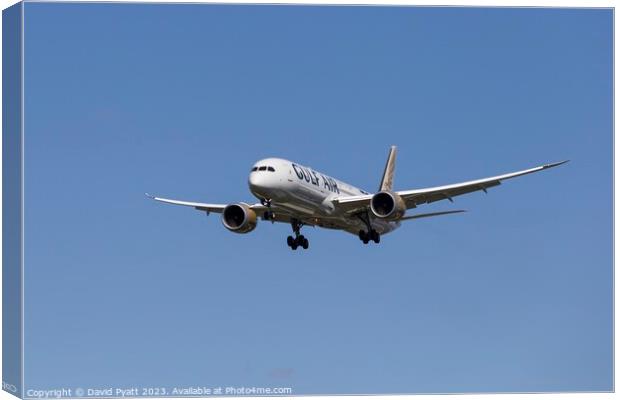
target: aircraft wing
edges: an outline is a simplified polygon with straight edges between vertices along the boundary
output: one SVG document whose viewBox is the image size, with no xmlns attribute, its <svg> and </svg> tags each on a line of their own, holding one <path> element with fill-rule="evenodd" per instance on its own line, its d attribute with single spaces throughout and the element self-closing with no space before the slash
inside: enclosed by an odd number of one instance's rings
<svg viewBox="0 0 620 400">
<path fill-rule="evenodd" d="M 404 200 L 408 208 L 412 208 L 425 203 L 430 203 L 441 200 L 447 199 L 451 201 L 453 197 L 481 190 L 486 192 L 488 188 L 500 185 L 502 181 L 524 175 L 537 172 L 566 163 L 566 160 L 561 162 L 547 164 L 532 168 L 520 171 L 487 178 L 449 185 L 430 188 L 401 191 L 397 192 Z"/>
<path fill-rule="evenodd" d="M 568 162 L 568 160 L 560 162 L 547 164 L 524 170 L 482 179 L 442 186 L 400 191 L 395 192 L 400 195 L 404 201 L 408 209 L 413 208 L 421 204 L 430 203 L 441 200 L 447 199 L 452 202 L 453 197 L 477 191 L 482 191 L 486 192 L 488 188 L 500 185 L 502 181 L 524 175 L 548 169 Z M 340 197 L 333 200 L 335 207 L 347 213 L 354 213 L 369 207 L 369 203 L 373 195 L 368 195 Z"/>
<path fill-rule="evenodd" d="M 217 204 L 194 202 L 163 198 L 153 196 L 147 193 L 147 197 L 151 198 L 154 200 L 170 204 L 192 207 L 198 210 L 202 211 L 218 213 L 222 213 L 227 204 Z M 259 203 L 248 206 L 252 209 L 258 213 L 256 214 L 262 215 L 262 212 L 266 211 L 267 207 Z"/>
</svg>

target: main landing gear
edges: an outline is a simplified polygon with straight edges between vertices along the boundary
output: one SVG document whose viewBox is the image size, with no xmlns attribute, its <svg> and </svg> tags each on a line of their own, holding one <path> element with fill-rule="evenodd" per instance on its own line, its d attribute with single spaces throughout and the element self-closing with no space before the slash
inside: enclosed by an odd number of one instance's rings
<svg viewBox="0 0 620 400">
<path fill-rule="evenodd" d="M 364 244 L 368 244 L 371 240 L 375 242 L 376 243 L 380 243 L 380 235 L 376 230 L 372 229 L 368 232 L 361 230 L 359 232 L 359 236 L 360 240 L 362 240 Z"/>
<path fill-rule="evenodd" d="M 300 234 L 300 229 L 304 224 L 295 219 L 292 219 L 291 222 L 292 227 L 295 237 L 291 236 L 287 236 L 287 244 L 292 250 L 296 250 L 299 247 L 301 247 L 306 250 L 309 246 L 309 242 L 307 238 Z"/>
<path fill-rule="evenodd" d="M 380 241 L 380 234 L 376 230 L 371 227 L 369 215 L 367 211 L 366 213 L 357 215 L 360 219 L 366 225 L 367 229 L 366 231 L 360 230 L 358 235 L 360 240 L 365 244 L 368 244 L 371 240 L 378 244 Z"/>
</svg>

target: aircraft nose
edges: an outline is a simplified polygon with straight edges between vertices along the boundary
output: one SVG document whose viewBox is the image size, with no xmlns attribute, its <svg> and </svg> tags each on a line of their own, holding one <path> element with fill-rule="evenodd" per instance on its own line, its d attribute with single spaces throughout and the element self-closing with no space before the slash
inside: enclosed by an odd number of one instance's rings
<svg viewBox="0 0 620 400">
<path fill-rule="evenodd" d="M 256 172 L 250 174 L 248 181 L 250 191 L 259 197 L 264 198 L 270 198 L 271 192 L 269 183 L 267 178 L 264 173 Z"/>
<path fill-rule="evenodd" d="M 277 181 L 271 172 L 259 171 L 257 172 L 253 172 L 249 175 L 248 182 L 250 191 L 258 197 L 262 198 L 271 199 L 277 196 Z"/>
<path fill-rule="evenodd" d="M 263 178 L 262 180 L 260 174 L 254 172 L 250 174 L 248 181 L 250 188 L 250 189 L 255 190 L 260 189 L 264 187 L 264 185 Z"/>
</svg>

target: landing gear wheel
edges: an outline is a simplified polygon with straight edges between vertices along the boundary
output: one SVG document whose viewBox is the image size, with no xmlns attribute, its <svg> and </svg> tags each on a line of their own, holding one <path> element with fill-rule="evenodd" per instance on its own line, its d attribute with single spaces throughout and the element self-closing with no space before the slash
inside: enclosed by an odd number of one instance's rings
<svg viewBox="0 0 620 400">
<path fill-rule="evenodd" d="M 367 229 L 365 230 L 360 230 L 358 234 L 359 239 L 365 244 L 368 244 L 371 240 L 376 243 L 380 243 L 380 234 L 374 229 L 372 227 L 370 216 L 367 210 L 365 213 L 356 214 L 359 219 L 364 223 Z"/>
<path fill-rule="evenodd" d="M 260 199 L 260 201 L 262 205 L 267 207 L 267 209 L 263 214 L 263 219 L 265 220 L 269 220 L 273 221 L 275 217 L 275 215 L 271 210 L 271 199 Z"/>
<path fill-rule="evenodd" d="M 380 234 L 375 230 L 373 229 L 368 232 L 361 230 L 359 231 L 358 235 L 360 239 L 364 244 L 368 244 L 370 241 L 374 241 L 375 243 L 379 243 L 380 241 Z"/>
<path fill-rule="evenodd" d="M 309 242 L 307 238 L 300 234 L 300 228 L 302 227 L 303 223 L 295 219 L 291 219 L 291 224 L 295 237 L 289 236 L 287 238 L 287 244 L 292 250 L 296 250 L 299 246 L 306 250 L 309 246 Z"/>
<path fill-rule="evenodd" d="M 368 233 L 362 230 L 360 230 L 358 234 L 358 235 L 360 239 L 364 244 L 368 244 L 370 237 Z"/>
</svg>

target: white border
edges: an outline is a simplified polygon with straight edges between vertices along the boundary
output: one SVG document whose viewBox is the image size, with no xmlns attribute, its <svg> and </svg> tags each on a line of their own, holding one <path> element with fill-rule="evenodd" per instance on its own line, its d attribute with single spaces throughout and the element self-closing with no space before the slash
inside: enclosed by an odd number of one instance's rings
<svg viewBox="0 0 620 400">
<path fill-rule="evenodd" d="M 448 4 L 422 0 L 413 2 L 409 0 L 374 1 L 352 0 L 323 0 L 303 1 L 294 0 L 282 1 L 246 0 L 242 1 L 224 0 L 199 2 L 195 1 L 151 0 L 149 1 L 130 1 L 134 3 L 185 3 L 254 4 L 305 4 L 328 5 L 376 5 L 440 6 L 501 7 L 565 7 L 606 8 L 615 7 L 616 2 L 595 0 L 591 1 L 567 1 L 547 0 L 541 1 L 525 0 L 517 2 L 513 0 L 503 1 L 476 0 L 472 1 L 456 0 L 450 0 Z M 24 359 L 24 270 L 23 266 L 24 256 L 24 149 L 24 110 L 24 12 L 23 6 L 21 10 L 22 26 L 22 52 L 21 57 L 22 65 L 21 88 L 22 92 L 21 107 L 21 127 L 22 131 L 21 140 L 22 151 L 21 168 L 21 199 L 22 203 L 21 218 L 22 228 L 21 252 L 22 268 L 21 272 L 22 286 L 21 322 L 22 334 L 22 394 L 25 388 Z M 609 399 L 617 397 L 612 393 L 580 393 L 510 394 L 484 394 L 457 395 L 459 399 L 467 400 L 490 396 L 496 399 L 516 399 L 524 396 L 528 399 L 582 399 L 586 397 L 590 399 Z M 613 216 L 614 242 L 614 301 L 614 317 L 613 321 L 614 329 L 614 387 L 618 377 L 617 371 L 615 367 L 616 353 L 615 343 L 617 336 L 615 329 L 615 311 L 618 305 L 615 293 L 616 282 L 615 265 L 615 250 L 618 243 L 615 233 L 616 221 L 615 209 L 616 205 L 616 191 L 615 178 L 617 174 L 615 159 L 617 144 L 615 140 L 615 115 L 616 111 L 615 92 L 615 77 L 616 73 L 615 50 L 617 39 L 614 14 L 614 114 L 613 118 L 614 136 L 614 212 Z M 392 398 L 396 396 L 403 399 L 454 399 L 455 395 L 379 395 L 374 397 L 383 398 Z M 309 397 L 334 400 L 342 399 L 342 396 L 295 396 L 299 398 Z M 0 0 L 0 5 L 4 9 L 16 3 L 12 0 Z M 1 392 L 0 400 L 15 398 L 6 392 Z M 82 0 L 72 2 L 88 2 L 109 3 L 122 1 L 99 1 Z M 0 162 L 0 206 L 2 189 L 1 184 L 2 166 Z M 264 399 L 266 397 L 241 397 L 248 400 Z M 345 396 L 354 399 L 361 399 L 368 396 Z M 2 333 L 0 319 L 0 339 Z M 289 398 L 293 396 L 277 397 L 278 398 Z M 0 229 L 0 241 L 3 236 Z M 33 2 L 46 0 L 29 0 Z M 0 107 L 0 118 L 3 113 Z M 3 220 L 0 214 L 0 225 Z M 2 55 L 0 51 L 0 67 Z M 0 258 L 2 253 L 0 248 Z"/>
<path fill-rule="evenodd" d="M 24 232 L 25 223 L 24 214 L 25 210 L 24 195 L 24 190 L 25 178 L 24 180 L 25 131 L 24 127 L 25 121 L 25 101 L 24 96 L 25 92 L 24 88 L 25 70 L 25 51 L 24 6 L 22 2 L 20 11 L 21 17 L 21 98 L 21 175 L 21 208 L 20 212 L 21 224 L 21 240 L 20 244 L 21 248 L 21 305 L 21 313 L 20 317 L 21 329 L 21 395 L 24 396 L 25 390 L 25 334 L 24 336 L 25 328 L 25 284 L 24 241 L 25 237 Z"/>
</svg>

